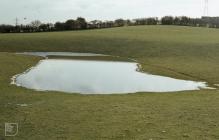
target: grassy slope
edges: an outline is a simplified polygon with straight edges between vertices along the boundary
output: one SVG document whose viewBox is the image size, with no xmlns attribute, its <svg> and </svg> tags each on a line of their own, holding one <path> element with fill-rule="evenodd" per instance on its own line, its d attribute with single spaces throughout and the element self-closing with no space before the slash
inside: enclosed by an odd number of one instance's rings
<svg viewBox="0 0 219 140">
<path fill-rule="evenodd" d="M 175 71 L 188 74 L 193 76 L 197 79 L 203 79 L 209 82 L 215 83 L 219 83 L 219 65 L 216 65 L 219 59 L 219 30 L 203 28 L 182 27 L 170 26 L 140 26 L 136 27 L 130 27 L 107 29 L 99 30 L 68 32 L 41 33 L 27 34 L 4 34 L 0 35 L 0 51 L 22 51 L 66 51 L 89 52 L 94 52 L 108 54 L 118 55 L 126 57 L 130 57 L 138 59 L 141 63 L 150 64 L 166 68 L 172 69 Z M 145 65 L 144 67 L 149 71 L 155 71 L 166 75 L 175 76 L 177 75 L 169 72 Z"/>
<path fill-rule="evenodd" d="M 11 76 L 20 72 L 37 63 L 40 58 L 27 56 L 21 56 L 5 53 L 0 53 L 0 139 L 3 134 L 3 126 L 4 122 L 19 122 L 20 126 L 19 136 L 15 139 L 53 139 L 66 136 L 70 139 L 148 139 L 219 139 L 219 90 L 207 90 L 188 92 L 164 94 L 139 94 L 125 95 L 93 96 L 72 95 L 56 93 L 57 94 L 47 94 L 16 87 L 9 84 Z M 10 52 L 19 51 L 65 51 L 92 52 L 117 55 L 136 59 L 142 64 L 145 71 L 186 79 L 205 80 L 211 83 L 219 83 L 219 30 L 212 29 L 184 27 L 164 26 L 141 26 L 137 27 L 129 27 L 99 30 L 71 32 L 24 34 L 0 34 L 0 51 L 6 51 Z M 22 107 L 15 105 L 24 103 L 31 104 L 29 107 Z"/>
</svg>

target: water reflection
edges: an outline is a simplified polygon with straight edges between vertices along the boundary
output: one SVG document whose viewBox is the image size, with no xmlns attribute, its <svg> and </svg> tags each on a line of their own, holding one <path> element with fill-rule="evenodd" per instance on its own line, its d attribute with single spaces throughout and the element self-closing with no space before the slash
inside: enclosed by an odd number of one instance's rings
<svg viewBox="0 0 219 140">
<path fill-rule="evenodd" d="M 149 92 L 170 92 L 174 91 L 195 90 L 206 87 L 206 84 L 203 82 L 197 82 L 181 80 L 166 77 L 147 74 L 136 71 L 137 67 L 137 63 L 123 62 L 96 61 L 76 60 L 65 60 L 51 59 L 47 59 L 41 61 L 36 67 L 23 74 L 17 76 L 16 80 L 16 84 L 27 88 L 39 90 L 59 91 L 71 93 L 94 94 L 101 94 L 124 93 Z"/>
<path fill-rule="evenodd" d="M 66 52 L 24 52 L 22 53 L 18 53 L 16 54 L 28 55 L 39 56 L 43 57 L 52 56 L 107 56 L 105 55 L 100 54 L 88 53 L 80 53 Z"/>
</svg>

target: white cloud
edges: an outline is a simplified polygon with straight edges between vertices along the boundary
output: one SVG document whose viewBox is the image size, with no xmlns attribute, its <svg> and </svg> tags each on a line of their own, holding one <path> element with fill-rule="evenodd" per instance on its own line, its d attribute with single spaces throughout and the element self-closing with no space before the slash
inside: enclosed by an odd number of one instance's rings
<svg viewBox="0 0 219 140">
<path fill-rule="evenodd" d="M 38 19 L 42 21 L 47 22 L 63 21 L 69 18 L 75 18 L 79 16 L 83 16 L 89 20 L 95 19 L 110 20 L 118 18 L 133 18 L 153 16 L 176 15 L 184 15 L 196 17 L 200 17 L 203 13 L 203 4 L 204 0 L 142 0 L 129 1 L 125 0 L 16 0 L 1 0 L 0 5 L 0 23 L 14 23 L 15 18 L 18 17 L 20 20 L 20 22 L 30 22 L 31 20 Z M 219 3 L 217 0 L 211 0 L 209 3 L 209 12 L 211 16 L 219 15 L 219 9 L 216 7 Z M 28 21 L 21 20 L 25 17 L 27 17 Z"/>
</svg>

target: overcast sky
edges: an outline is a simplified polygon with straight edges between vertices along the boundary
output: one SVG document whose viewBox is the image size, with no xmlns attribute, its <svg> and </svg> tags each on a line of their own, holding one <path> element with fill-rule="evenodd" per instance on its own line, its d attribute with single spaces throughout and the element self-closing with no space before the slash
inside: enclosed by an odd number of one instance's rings
<svg viewBox="0 0 219 140">
<path fill-rule="evenodd" d="M 66 19 L 75 18 L 79 16 L 85 17 L 88 21 L 96 19 L 105 20 L 111 20 L 119 18 L 129 19 L 146 17 L 151 17 L 155 16 L 160 17 L 166 15 L 180 16 L 183 15 L 194 17 L 201 17 L 204 12 L 204 0 L 131 0 L 82 0 L 0 0 L 0 24 L 4 23 L 14 24 L 16 17 L 19 19 L 19 23 L 28 23 L 33 20 L 40 20 L 43 22 L 50 22 L 54 23 L 56 21 L 65 21 Z M 209 16 L 219 16 L 219 0 L 209 0 Z M 24 18 L 28 18 L 25 21 Z"/>
</svg>

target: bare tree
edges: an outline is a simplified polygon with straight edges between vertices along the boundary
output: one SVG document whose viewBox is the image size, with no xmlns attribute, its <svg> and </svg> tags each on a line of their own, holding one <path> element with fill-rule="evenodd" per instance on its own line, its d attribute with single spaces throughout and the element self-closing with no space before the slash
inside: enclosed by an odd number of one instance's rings
<svg viewBox="0 0 219 140">
<path fill-rule="evenodd" d="M 38 29 L 42 23 L 40 22 L 42 21 L 36 20 L 31 22 L 31 26 Z"/>
</svg>

